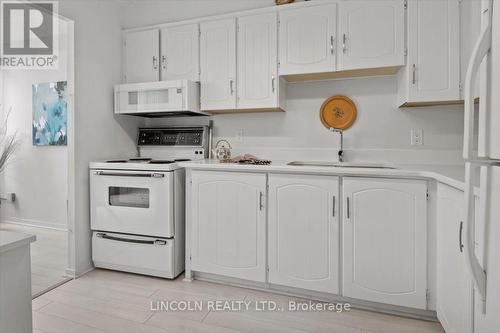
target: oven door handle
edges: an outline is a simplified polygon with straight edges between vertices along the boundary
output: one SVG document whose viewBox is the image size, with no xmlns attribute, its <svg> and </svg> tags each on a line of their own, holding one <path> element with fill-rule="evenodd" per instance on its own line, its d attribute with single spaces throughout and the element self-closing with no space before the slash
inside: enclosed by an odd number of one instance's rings
<svg viewBox="0 0 500 333">
<path fill-rule="evenodd" d="M 166 241 L 157 239 L 155 240 L 145 240 L 133 239 L 110 236 L 104 233 L 97 233 L 96 236 L 100 238 L 117 241 L 125 242 L 142 244 L 157 245 L 166 245 Z"/>
<path fill-rule="evenodd" d="M 108 176 L 129 177 L 136 177 L 155 178 L 163 178 L 165 175 L 162 173 L 118 173 L 110 172 L 98 171 L 94 171 L 93 174 L 95 175 Z"/>
</svg>

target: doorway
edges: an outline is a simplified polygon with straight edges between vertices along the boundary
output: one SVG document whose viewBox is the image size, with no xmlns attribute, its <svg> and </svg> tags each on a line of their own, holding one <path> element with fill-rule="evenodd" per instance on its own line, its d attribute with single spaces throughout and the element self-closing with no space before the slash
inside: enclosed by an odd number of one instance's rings
<svg viewBox="0 0 500 333">
<path fill-rule="evenodd" d="M 32 294 L 34 298 L 73 278 L 71 254 L 75 252 L 72 231 L 73 186 L 74 182 L 73 135 L 74 112 L 73 108 L 74 86 L 74 22 L 58 15 L 56 19 L 58 24 L 57 43 L 59 51 L 57 68 L 45 69 L 0 69 L 0 116 L 3 121 L 1 126 L 10 135 L 15 135 L 17 144 L 13 154 L 0 173 L 0 229 L 36 235 L 36 241 L 31 244 L 31 260 Z"/>
</svg>

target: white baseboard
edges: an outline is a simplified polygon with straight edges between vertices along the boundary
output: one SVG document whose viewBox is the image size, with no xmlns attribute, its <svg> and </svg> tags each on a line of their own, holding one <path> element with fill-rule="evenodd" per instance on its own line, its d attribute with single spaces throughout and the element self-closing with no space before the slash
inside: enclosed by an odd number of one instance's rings
<svg viewBox="0 0 500 333">
<path fill-rule="evenodd" d="M 12 224 L 28 226 L 33 227 L 38 227 L 48 229 L 64 231 L 68 231 L 68 230 L 67 226 L 55 223 L 48 222 L 44 221 L 29 219 L 23 219 L 15 217 L 1 217 L 0 220 L 0 224 L 3 223 L 8 223 Z"/>
<path fill-rule="evenodd" d="M 86 274 L 95 269 L 95 267 L 91 266 L 93 267 L 91 267 L 80 272 L 76 272 L 75 270 L 71 270 L 67 269 L 66 272 L 71 271 L 73 271 L 74 275 L 75 280 L 76 279 Z"/>
</svg>

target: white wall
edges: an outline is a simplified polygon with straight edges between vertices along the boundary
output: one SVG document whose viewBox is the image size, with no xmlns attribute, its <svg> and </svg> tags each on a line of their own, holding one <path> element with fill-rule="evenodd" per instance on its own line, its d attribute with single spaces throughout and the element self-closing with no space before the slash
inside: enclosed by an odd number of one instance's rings
<svg viewBox="0 0 500 333">
<path fill-rule="evenodd" d="M 67 80 L 67 31 L 64 22 L 59 23 L 59 65 L 57 70 L 3 70 L 4 81 L 3 88 L 4 105 L 2 115 L 2 120 L 10 108 L 12 108 L 8 124 L 10 133 L 17 131 L 22 143 L 5 170 L 0 176 L 0 193 L 13 192 L 17 195 L 14 203 L 3 202 L 0 208 L 0 222 L 13 222 L 67 229 L 66 199 L 67 200 L 68 151 L 66 146 L 32 146 L 32 84 Z"/>
<path fill-rule="evenodd" d="M 358 116 L 353 126 L 344 132 L 344 148 L 347 160 L 365 157 L 385 159 L 394 159 L 395 163 L 408 158 L 408 153 L 417 153 L 413 156 L 457 156 L 462 143 L 463 123 L 463 108 L 458 106 L 415 108 L 398 108 L 396 100 L 397 90 L 397 76 L 376 77 L 289 84 L 287 88 L 287 104 L 285 113 L 263 114 L 220 115 L 213 117 L 215 125 L 215 136 L 229 138 L 238 152 L 262 153 L 266 159 L 275 156 L 279 158 L 297 158 L 332 159 L 338 146 L 338 136 L 328 131 L 322 124 L 319 117 L 319 109 L 326 98 L 337 94 L 349 96 L 357 106 Z M 411 146 L 410 141 L 411 129 L 424 129 L 424 146 Z M 244 142 L 237 142 L 235 133 L 239 129 L 244 129 Z"/>
<path fill-rule="evenodd" d="M 75 21 L 75 139 L 75 199 L 75 215 L 74 230 L 70 230 L 70 237 L 74 237 L 76 253 L 70 253 L 70 268 L 75 270 L 74 274 L 79 275 L 92 267 L 91 256 L 91 240 L 89 210 L 89 189 L 88 162 L 96 160 L 136 155 L 135 138 L 138 126 L 143 122 L 140 118 L 124 117 L 116 117 L 113 112 L 113 86 L 121 81 L 121 23 L 120 18 L 121 8 L 117 1 L 81 0 L 65 0 L 59 2 L 60 14 Z"/>
<path fill-rule="evenodd" d="M 274 0 L 166 0 L 150 0 L 146 1 L 132 1 L 124 3 L 123 12 L 123 28 L 143 27 L 148 25 L 179 21 L 188 19 L 233 12 L 264 7 L 276 5 Z M 304 0 L 297 0 L 297 2 Z"/>
</svg>

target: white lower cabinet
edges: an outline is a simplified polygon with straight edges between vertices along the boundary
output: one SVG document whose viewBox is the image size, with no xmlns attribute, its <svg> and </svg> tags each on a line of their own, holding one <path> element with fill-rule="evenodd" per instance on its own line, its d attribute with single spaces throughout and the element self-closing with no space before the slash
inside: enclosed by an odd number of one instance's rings
<svg viewBox="0 0 500 333">
<path fill-rule="evenodd" d="M 340 177 L 333 175 L 271 174 L 259 173 L 192 170 L 188 199 L 190 266 L 193 271 L 265 283 L 271 286 L 281 286 L 337 295 L 360 300 L 427 310 L 427 180 L 417 180 L 355 177 Z M 439 213 L 453 214 L 454 207 L 443 206 Z M 450 271 L 447 275 L 454 276 Z"/>
<path fill-rule="evenodd" d="M 269 283 L 329 293 L 338 293 L 339 285 L 339 241 L 338 206 L 339 178 L 332 176 L 295 175 L 277 175 L 271 174 L 269 178 L 269 232 L 268 236 L 269 260 Z"/>
<path fill-rule="evenodd" d="M 346 177 L 343 183 L 343 296 L 382 303 L 422 309 L 426 309 L 427 275 L 427 251 L 426 234 L 427 230 L 426 197 L 427 181 L 396 179 L 356 178 Z"/>
<path fill-rule="evenodd" d="M 196 271 L 261 282 L 266 282 L 266 212 L 265 208 L 266 174 L 199 171 L 193 171 L 191 176 L 192 186 L 190 205 L 191 227 L 191 268 Z"/>
<path fill-rule="evenodd" d="M 438 318 L 447 332 L 460 333 L 472 333 L 472 286 L 466 266 L 466 259 L 462 249 L 466 238 L 462 239 L 464 216 L 463 208 L 464 202 L 464 192 L 442 184 L 438 184 L 437 227 L 437 300 L 436 309 Z"/>
</svg>

